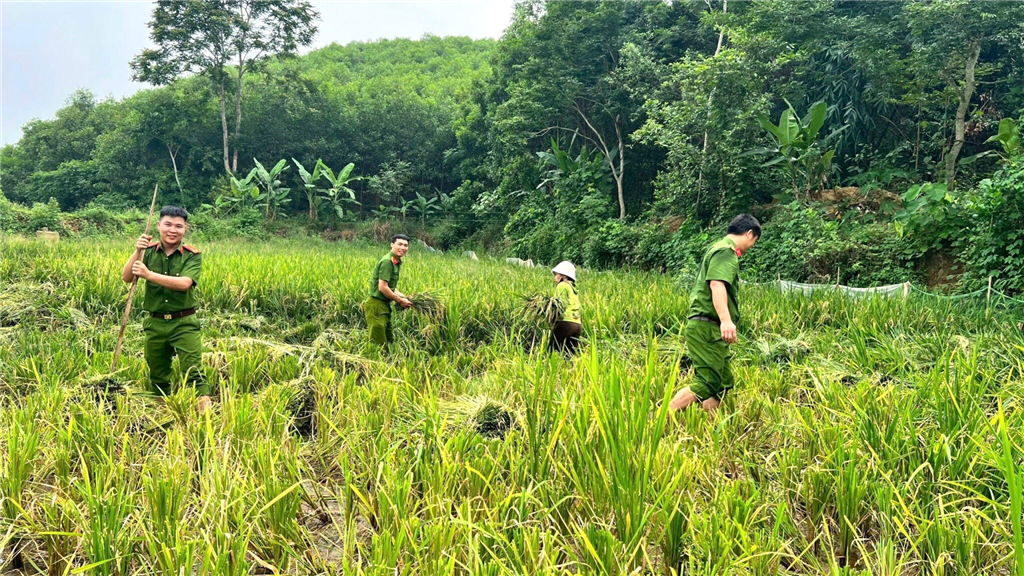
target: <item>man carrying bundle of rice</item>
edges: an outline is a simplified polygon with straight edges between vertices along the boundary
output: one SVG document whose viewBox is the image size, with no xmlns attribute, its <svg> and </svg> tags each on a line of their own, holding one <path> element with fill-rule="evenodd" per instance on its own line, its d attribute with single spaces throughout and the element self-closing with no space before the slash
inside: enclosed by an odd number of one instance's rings
<svg viewBox="0 0 1024 576">
<path fill-rule="evenodd" d="M 582 332 L 581 315 L 581 305 L 575 284 L 576 278 L 576 268 L 570 261 L 562 261 L 552 271 L 556 284 L 554 297 L 559 302 L 560 316 L 554 323 L 551 342 L 553 347 L 558 350 L 564 352 L 574 353 L 579 345 Z"/>
<path fill-rule="evenodd" d="M 379 345 L 388 346 L 393 340 L 391 315 L 392 311 L 391 302 L 396 302 L 403 308 L 410 308 L 414 303 L 397 289 L 403 256 L 409 251 L 409 237 L 403 234 L 395 234 L 392 239 L 390 252 L 379 260 L 373 270 L 369 298 L 364 302 L 363 307 L 367 322 L 371 341 Z"/>
<path fill-rule="evenodd" d="M 681 410 L 699 402 L 705 411 L 712 412 L 719 406 L 721 400 L 735 384 L 730 365 L 731 355 L 729 345 L 737 342 L 736 323 L 739 319 L 739 257 L 757 242 L 761 234 L 760 223 L 750 214 L 740 214 L 729 223 L 726 236 L 709 247 L 702 260 L 695 283 L 690 294 L 690 301 L 685 330 L 686 346 L 694 368 L 695 382 L 677 392 L 670 404 L 671 411 Z"/>
</svg>

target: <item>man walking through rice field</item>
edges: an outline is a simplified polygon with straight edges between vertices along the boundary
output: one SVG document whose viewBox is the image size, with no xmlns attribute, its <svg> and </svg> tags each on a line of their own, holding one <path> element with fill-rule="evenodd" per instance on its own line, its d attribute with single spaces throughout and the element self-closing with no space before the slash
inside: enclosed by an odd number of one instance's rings
<svg viewBox="0 0 1024 576">
<path fill-rule="evenodd" d="M 157 227 L 160 241 L 153 241 L 152 236 L 144 234 L 137 239 L 137 249 L 123 267 L 121 280 L 130 284 L 136 276 L 146 281 L 143 308 L 148 314 L 143 323 L 145 338 L 145 358 L 148 366 L 151 386 L 155 393 L 165 397 L 172 392 L 171 381 L 173 356 L 178 355 L 180 369 L 186 381 L 195 387 L 198 410 L 205 411 L 210 405 L 209 386 L 205 380 L 201 365 L 202 346 L 199 321 L 195 315 L 198 302 L 196 290 L 202 269 L 201 251 L 182 242 L 187 231 L 188 212 L 178 206 L 166 206 L 161 209 Z"/>
<path fill-rule="evenodd" d="M 401 271 L 402 258 L 409 250 L 409 237 L 403 234 L 395 234 L 392 239 L 390 251 L 377 262 L 372 273 L 369 296 L 363 304 L 371 342 L 387 347 L 393 341 L 392 316 L 392 301 L 407 309 L 414 304 L 405 295 L 397 290 Z"/>
<path fill-rule="evenodd" d="M 740 214 L 729 223 L 726 236 L 713 244 L 704 255 L 690 297 L 685 334 L 686 345 L 695 373 L 694 383 L 676 393 L 670 403 L 670 410 L 678 411 L 698 402 L 708 412 L 714 411 L 735 383 L 730 364 L 732 355 L 729 347 L 737 341 L 736 323 L 739 319 L 739 258 L 759 240 L 761 233 L 760 223 L 750 214 Z"/>
</svg>

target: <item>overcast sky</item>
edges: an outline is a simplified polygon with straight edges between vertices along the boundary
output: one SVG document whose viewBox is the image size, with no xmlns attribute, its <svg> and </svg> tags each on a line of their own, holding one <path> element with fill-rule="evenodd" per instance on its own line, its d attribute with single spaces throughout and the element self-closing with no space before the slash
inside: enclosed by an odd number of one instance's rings
<svg viewBox="0 0 1024 576">
<path fill-rule="evenodd" d="M 32 118 L 51 118 L 69 95 L 80 86 L 90 89 L 100 98 L 126 96 L 146 86 L 131 81 L 130 59 L 148 45 L 148 23 L 152 7 L 148 1 L 101 2 L 73 1 L 52 2 L 0 0 L 0 144 L 14 143 L 20 138 L 22 126 Z M 350 1 L 312 0 L 321 15 L 314 47 L 360 40 L 403 37 L 418 38 L 425 34 L 497 38 L 511 20 L 514 0 L 406 1 Z"/>
</svg>

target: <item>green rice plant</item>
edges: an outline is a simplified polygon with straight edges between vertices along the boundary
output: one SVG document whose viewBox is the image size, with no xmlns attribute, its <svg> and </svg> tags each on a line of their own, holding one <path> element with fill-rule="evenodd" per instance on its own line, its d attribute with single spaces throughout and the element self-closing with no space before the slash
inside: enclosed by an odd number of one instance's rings
<svg viewBox="0 0 1024 576">
<path fill-rule="evenodd" d="M 72 482 L 72 471 L 77 468 L 78 456 L 74 443 L 74 420 L 70 418 L 68 424 L 55 428 L 49 448 L 49 457 L 52 464 L 56 482 L 60 488 L 66 491 L 70 489 Z"/>
<path fill-rule="evenodd" d="M 1024 474 L 1019 463 L 1020 448 L 1011 439 L 1006 417 L 1002 404 L 1000 403 L 994 424 L 998 447 L 993 447 L 987 444 L 979 445 L 983 450 L 987 450 L 998 465 L 1007 485 L 1009 496 L 1009 519 L 1012 532 L 1012 539 L 1013 571 L 1018 576 L 1024 575 L 1024 536 L 1022 536 L 1022 502 L 1024 486 Z"/>
<path fill-rule="evenodd" d="M 68 573 L 75 556 L 75 552 L 80 536 L 78 522 L 80 515 L 75 503 L 72 499 L 55 492 L 39 503 L 40 512 L 36 528 L 36 534 L 41 537 L 46 554 L 46 564 L 48 576 L 62 576 Z"/>
<path fill-rule="evenodd" d="M 663 573 L 667 576 L 677 575 L 682 573 L 689 519 L 689 510 L 680 497 L 659 513 L 659 522 L 662 527 L 662 534 L 660 542 L 660 548 L 663 559 Z"/>
<path fill-rule="evenodd" d="M 191 573 L 197 558 L 197 543 L 190 538 L 186 518 L 192 482 L 190 467 L 183 461 L 184 439 L 180 432 L 172 431 L 167 435 L 173 456 L 151 462 L 143 476 L 143 492 L 145 497 L 147 514 L 143 531 L 149 555 L 154 560 L 158 573 L 167 576 Z"/>
<path fill-rule="evenodd" d="M 874 556 L 870 565 L 873 574 L 880 576 L 898 576 L 905 573 L 907 562 L 900 557 L 895 541 L 887 537 L 882 537 L 876 545 L 874 552 Z"/>
<path fill-rule="evenodd" d="M 608 369 L 602 365 L 595 350 L 588 358 L 583 403 L 570 418 L 571 436 L 567 474 L 581 494 L 591 494 L 595 508 L 609 510 L 614 520 L 614 532 L 625 548 L 624 566 L 631 567 L 639 563 L 642 539 L 648 529 L 656 510 L 647 505 L 647 500 L 672 491 L 679 480 L 679 475 L 656 476 L 655 461 L 667 418 L 668 395 L 674 387 L 674 377 L 663 383 L 654 384 L 657 368 L 656 347 L 652 345 L 641 387 L 627 379 L 620 368 Z M 654 386 L 662 388 L 660 408 L 655 408 L 657 402 L 648 391 Z"/>
<path fill-rule="evenodd" d="M 105 462 L 89 463 L 83 459 L 80 493 L 85 508 L 81 523 L 85 528 L 83 547 L 87 557 L 89 573 L 99 576 L 125 576 L 129 575 L 134 555 L 134 538 L 131 525 L 135 511 L 135 487 L 126 482 L 128 473 L 125 463 L 111 459 Z"/>
<path fill-rule="evenodd" d="M 588 573 L 606 575 L 622 574 L 623 570 L 620 557 L 624 555 L 623 544 L 609 530 L 596 526 L 590 525 L 585 528 L 581 528 L 578 539 L 582 544 L 582 564 L 588 568 Z"/>
<path fill-rule="evenodd" d="M 254 439 L 264 436 L 281 438 L 290 430 L 304 435 L 310 432 L 312 413 L 315 409 L 315 395 L 312 389 L 313 381 L 309 377 L 290 380 L 286 382 L 270 384 L 253 399 L 254 420 L 250 422 L 253 428 L 248 437 Z M 244 425 L 246 421 L 239 421 L 239 426 Z"/>
<path fill-rule="evenodd" d="M 0 418 L 0 423 L 4 431 L 0 439 L 0 510 L 0 520 L 10 528 L 6 531 L 12 536 L 12 556 L 9 561 L 12 568 L 21 569 L 23 566 L 21 549 L 22 543 L 17 535 L 22 531 L 21 527 L 31 521 L 28 509 L 28 486 L 35 470 L 40 453 L 40 434 L 36 423 L 34 402 L 21 409 L 10 412 L 7 418 Z M 5 558 L 0 567 L 9 563 Z"/>
<path fill-rule="evenodd" d="M 828 533 L 827 516 L 829 509 L 829 503 L 835 493 L 836 476 L 832 470 L 815 466 L 803 471 L 801 484 L 799 489 L 800 499 L 805 515 L 805 532 L 807 541 L 814 543 L 815 548 L 819 547 L 820 539 Z"/>
<path fill-rule="evenodd" d="M 855 540 L 866 533 L 864 523 L 867 514 L 866 505 L 866 497 L 872 481 L 867 475 L 867 469 L 856 455 L 848 453 L 841 445 L 836 458 L 839 469 L 837 470 L 835 486 L 836 492 L 835 502 L 838 527 L 838 541 L 841 558 L 840 566 L 849 566 L 851 555 L 854 551 Z"/>
<path fill-rule="evenodd" d="M 199 522 L 204 535 L 203 550 L 199 573 L 205 576 L 244 576 L 249 574 L 251 564 L 248 557 L 248 551 L 254 528 L 248 512 L 250 508 L 244 505 L 245 496 L 254 492 L 247 475 L 238 473 L 231 464 L 232 452 L 230 446 L 222 446 L 219 451 L 220 455 L 206 460 L 204 474 L 200 476 L 200 500 L 203 504 L 200 511 Z M 208 430 L 212 427 L 208 425 L 204 427 Z"/>
<path fill-rule="evenodd" d="M 301 501 L 301 476 L 298 459 L 293 451 L 281 450 L 277 442 L 267 439 L 254 444 L 250 453 L 255 491 L 252 495 L 255 499 L 252 505 L 255 510 L 249 516 L 255 520 L 252 543 L 259 558 L 282 571 L 286 571 L 291 560 L 301 553 L 303 544 L 297 520 Z"/>
<path fill-rule="evenodd" d="M 8 412 L 0 422 L 3 426 L 3 453 L 0 457 L 0 494 L 2 518 L 11 525 L 18 523 L 26 514 L 27 503 L 26 491 L 40 453 L 40 435 L 35 418 L 35 406 L 31 404 L 21 409 Z"/>
</svg>

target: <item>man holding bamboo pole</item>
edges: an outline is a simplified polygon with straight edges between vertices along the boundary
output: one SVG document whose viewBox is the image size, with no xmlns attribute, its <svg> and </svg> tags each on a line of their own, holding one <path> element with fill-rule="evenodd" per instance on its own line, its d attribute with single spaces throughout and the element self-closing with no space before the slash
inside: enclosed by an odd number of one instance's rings
<svg viewBox="0 0 1024 576">
<path fill-rule="evenodd" d="M 202 270 L 201 252 L 194 247 L 182 244 L 187 228 L 188 213 L 178 206 L 166 206 L 161 209 L 158 223 L 159 241 L 153 242 L 150 235 L 144 234 L 137 239 L 137 249 L 126 263 L 122 272 L 123 281 L 130 284 L 136 277 L 146 281 L 143 308 L 148 314 L 143 323 L 146 340 L 145 355 L 154 392 L 164 396 L 171 394 L 172 357 L 177 354 L 184 379 L 195 387 L 199 410 L 204 411 L 210 406 L 209 387 L 205 380 L 201 366 L 202 347 L 199 322 L 195 315 L 197 303 L 196 287 Z"/>
</svg>

